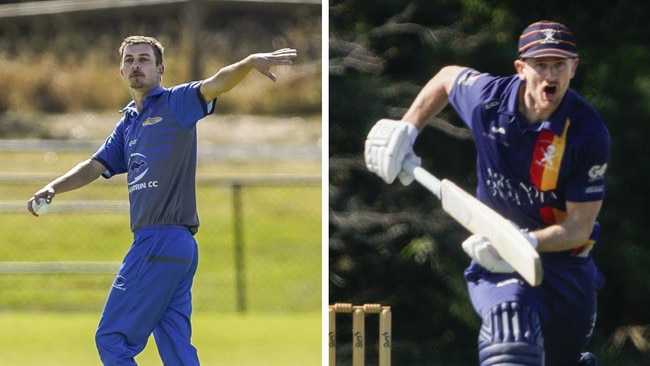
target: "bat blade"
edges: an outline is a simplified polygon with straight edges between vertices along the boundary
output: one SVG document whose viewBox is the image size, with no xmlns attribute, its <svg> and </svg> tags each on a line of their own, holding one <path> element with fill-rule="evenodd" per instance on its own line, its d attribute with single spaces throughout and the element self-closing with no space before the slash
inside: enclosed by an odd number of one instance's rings
<svg viewBox="0 0 650 366">
<path fill-rule="evenodd" d="M 449 180 L 444 179 L 441 183 L 441 198 L 443 209 L 470 232 L 487 237 L 503 259 L 507 262 L 532 286 L 536 286 L 541 283 L 543 275 L 541 261 L 538 254 L 518 228 L 509 221 L 471 195 L 466 192 Z"/>
<path fill-rule="evenodd" d="M 445 179 L 441 181 L 421 167 L 410 164 L 405 164 L 404 169 L 412 173 L 416 180 L 440 199 L 444 210 L 469 231 L 474 234 L 479 234 L 487 237 L 503 259 L 508 263 L 532 286 L 537 286 L 542 282 L 543 271 L 539 255 L 520 231 L 508 220 L 450 181 Z"/>
</svg>

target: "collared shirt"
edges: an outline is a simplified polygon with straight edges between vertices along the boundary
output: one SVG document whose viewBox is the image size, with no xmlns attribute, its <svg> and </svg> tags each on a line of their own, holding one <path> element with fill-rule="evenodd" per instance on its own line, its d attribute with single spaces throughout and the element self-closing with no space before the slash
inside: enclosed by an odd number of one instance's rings
<svg viewBox="0 0 650 366">
<path fill-rule="evenodd" d="M 605 195 L 605 175 L 610 153 L 610 137 L 604 122 L 592 106 L 572 90 L 568 90 L 559 107 L 547 121 L 531 124 L 518 111 L 518 94 L 523 82 L 515 75 L 508 77 L 497 77 L 468 68 L 458 76 L 449 97 L 450 103 L 473 133 L 477 151 L 477 198 L 522 228 L 533 230 L 564 221 L 566 214 L 566 201 L 584 202 L 602 200 Z M 597 222 L 590 239 L 595 241 L 598 233 Z"/>
<path fill-rule="evenodd" d="M 197 147 L 195 126 L 198 120 L 214 112 L 215 99 L 207 104 L 200 93 L 200 82 L 192 82 L 167 89 L 159 86 L 151 91 L 144 101 L 142 110 L 139 114 L 133 101 L 120 111 L 125 114 L 112 133 L 92 157 L 107 167 L 103 177 L 109 178 L 117 174 L 127 173 L 130 208 L 131 231 L 136 231 L 139 227 L 162 225 L 182 225 L 191 229 L 194 234 L 198 230 L 199 222 L 196 207 L 195 180 Z"/>
</svg>

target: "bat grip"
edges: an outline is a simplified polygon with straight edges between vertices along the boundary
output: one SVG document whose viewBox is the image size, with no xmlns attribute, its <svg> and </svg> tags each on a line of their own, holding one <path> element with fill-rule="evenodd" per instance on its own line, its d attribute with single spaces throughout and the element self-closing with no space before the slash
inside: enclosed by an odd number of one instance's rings
<svg viewBox="0 0 650 366">
<path fill-rule="evenodd" d="M 439 199 L 441 199 L 441 181 L 436 177 L 421 167 L 412 162 L 410 159 L 405 159 L 403 163 L 402 169 L 407 172 L 413 175 L 415 179 L 423 186 L 434 194 Z"/>
</svg>

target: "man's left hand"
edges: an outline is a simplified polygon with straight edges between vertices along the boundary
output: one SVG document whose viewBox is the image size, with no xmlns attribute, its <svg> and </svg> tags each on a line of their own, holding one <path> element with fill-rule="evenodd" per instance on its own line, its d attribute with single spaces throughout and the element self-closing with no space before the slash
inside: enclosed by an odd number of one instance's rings
<svg viewBox="0 0 650 366">
<path fill-rule="evenodd" d="M 254 54 L 249 56 L 249 61 L 253 67 L 259 72 L 268 77 L 275 82 L 277 79 L 276 75 L 270 71 L 271 66 L 286 65 L 291 65 L 296 57 L 297 59 L 297 50 L 289 48 L 285 48 L 269 53 L 264 53 Z"/>
</svg>

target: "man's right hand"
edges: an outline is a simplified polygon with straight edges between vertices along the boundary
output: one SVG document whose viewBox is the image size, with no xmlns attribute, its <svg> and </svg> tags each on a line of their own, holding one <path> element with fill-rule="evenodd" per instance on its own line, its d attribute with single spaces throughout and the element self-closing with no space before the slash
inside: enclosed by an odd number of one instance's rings
<svg viewBox="0 0 650 366">
<path fill-rule="evenodd" d="M 392 183 L 398 176 L 403 185 L 408 185 L 414 180 L 413 176 L 402 171 L 402 165 L 405 159 L 410 159 L 414 165 L 420 165 L 421 161 L 413 151 L 413 145 L 418 133 L 417 129 L 414 125 L 407 122 L 383 119 L 376 123 L 370 131 L 366 139 L 364 152 L 366 165 L 369 170 L 379 176 L 387 183 Z"/>
<path fill-rule="evenodd" d="M 49 187 L 44 187 L 44 188 L 35 193 L 27 202 L 27 209 L 31 214 L 35 216 L 39 216 L 34 210 L 35 202 L 39 202 L 42 198 L 46 204 L 50 204 L 55 195 L 55 191 Z"/>
<path fill-rule="evenodd" d="M 495 273 L 512 273 L 516 270 L 503 259 L 492 245 L 489 239 L 477 234 L 473 234 L 462 243 L 463 250 L 477 263 L 489 271 Z"/>
</svg>

